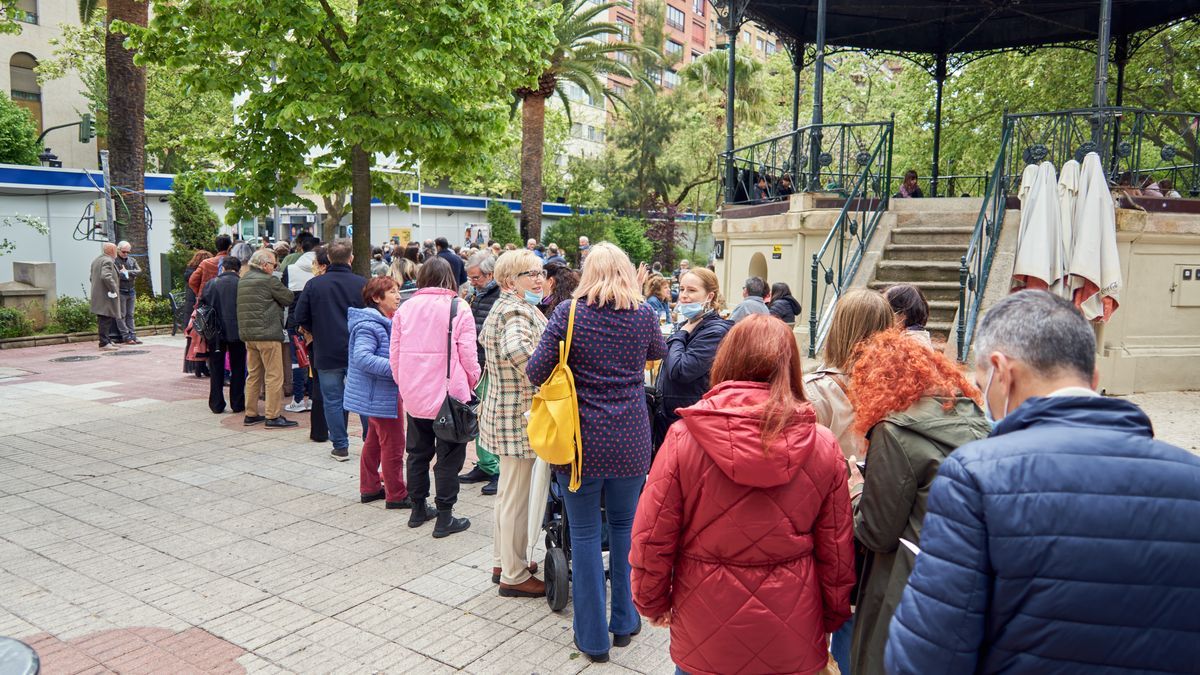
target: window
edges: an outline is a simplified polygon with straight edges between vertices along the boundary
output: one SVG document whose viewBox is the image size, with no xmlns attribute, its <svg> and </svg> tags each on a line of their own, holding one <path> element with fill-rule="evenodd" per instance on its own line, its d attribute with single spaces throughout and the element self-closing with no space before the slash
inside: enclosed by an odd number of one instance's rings
<svg viewBox="0 0 1200 675">
<path fill-rule="evenodd" d="M 611 82 L 609 88 L 615 95 L 619 97 L 623 97 L 627 94 L 628 88 L 626 85 L 616 82 Z"/>
<path fill-rule="evenodd" d="M 584 126 L 580 123 L 573 123 L 571 129 L 571 136 L 577 138 L 584 138 Z"/>
<path fill-rule="evenodd" d="M 667 5 L 666 22 L 668 26 L 680 30 L 684 30 L 685 15 L 683 11 L 673 6 Z"/>
<path fill-rule="evenodd" d="M 751 33 L 743 31 L 742 35 L 744 43 L 750 44 L 752 39 Z"/>
<path fill-rule="evenodd" d="M 705 37 L 705 26 L 703 21 L 698 21 L 693 21 L 691 36 L 694 43 L 703 46 L 706 44 Z"/>
<path fill-rule="evenodd" d="M 16 10 L 13 17 L 18 21 L 31 24 L 38 24 L 38 19 L 37 4 L 36 0 L 17 0 L 16 5 Z"/>
<path fill-rule="evenodd" d="M 693 9 L 695 14 L 699 16 L 705 16 L 705 10 L 706 0 L 693 0 Z"/>
<path fill-rule="evenodd" d="M 39 134 L 43 131 L 42 115 L 42 97 L 35 71 L 37 64 L 37 59 L 28 53 L 17 52 L 10 58 L 10 69 L 11 97 L 17 106 L 29 110 L 37 127 Z"/>
<path fill-rule="evenodd" d="M 695 62 L 696 61 L 702 56 L 701 52 L 693 50 L 691 53 L 691 62 Z"/>
<path fill-rule="evenodd" d="M 769 55 L 773 55 L 777 51 L 777 47 L 776 43 L 768 41 L 766 44 L 766 53 Z"/>
<path fill-rule="evenodd" d="M 621 39 L 627 42 L 631 40 L 632 36 L 632 24 L 626 19 L 620 17 L 619 16 L 616 23 L 619 30 Z"/>
<path fill-rule="evenodd" d="M 673 40 L 667 40 L 665 44 L 665 51 L 668 56 L 675 57 L 681 56 L 683 53 L 683 45 Z"/>
<path fill-rule="evenodd" d="M 653 83 L 657 85 L 661 86 L 663 82 L 663 71 L 660 69 L 652 69 L 650 73 L 650 78 Z"/>
<path fill-rule="evenodd" d="M 663 71 L 663 86 L 669 88 L 676 88 L 680 83 L 680 77 L 676 72 L 668 69 L 668 70 Z"/>
<path fill-rule="evenodd" d="M 765 51 L 765 44 L 764 40 L 760 37 L 756 38 L 756 49 L 759 51 Z"/>
<path fill-rule="evenodd" d="M 621 51 L 623 52 L 617 52 L 613 54 L 613 57 L 616 61 L 626 65 L 631 65 L 632 61 L 631 55 L 627 52 Z"/>
</svg>

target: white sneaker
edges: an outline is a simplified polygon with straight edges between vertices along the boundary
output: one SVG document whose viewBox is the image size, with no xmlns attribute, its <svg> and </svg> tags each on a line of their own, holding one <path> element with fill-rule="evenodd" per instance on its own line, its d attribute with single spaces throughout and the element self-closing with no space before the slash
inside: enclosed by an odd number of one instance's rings
<svg viewBox="0 0 1200 675">
<path fill-rule="evenodd" d="M 311 399 L 306 399 L 306 400 L 302 402 L 304 403 L 306 412 L 307 411 L 311 411 L 313 406 L 312 401 Z"/>
<path fill-rule="evenodd" d="M 309 409 L 303 401 L 298 402 L 294 401 L 291 403 L 287 404 L 284 408 L 285 411 L 295 413 L 305 412 Z"/>
<path fill-rule="evenodd" d="M 119 351 L 119 347 L 116 344 L 111 343 L 99 346 L 99 351 Z"/>
</svg>

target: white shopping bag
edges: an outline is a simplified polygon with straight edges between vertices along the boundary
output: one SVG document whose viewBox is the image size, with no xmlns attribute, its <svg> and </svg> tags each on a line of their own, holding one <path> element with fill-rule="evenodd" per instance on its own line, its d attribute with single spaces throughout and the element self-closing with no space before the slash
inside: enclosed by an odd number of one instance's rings
<svg viewBox="0 0 1200 675">
<path fill-rule="evenodd" d="M 529 504 L 527 525 L 528 529 L 529 553 L 528 557 L 529 561 L 534 561 L 534 550 L 542 538 L 542 526 L 546 509 L 552 475 L 552 471 L 548 463 L 539 458 L 535 462 L 532 473 L 529 495 Z"/>
</svg>

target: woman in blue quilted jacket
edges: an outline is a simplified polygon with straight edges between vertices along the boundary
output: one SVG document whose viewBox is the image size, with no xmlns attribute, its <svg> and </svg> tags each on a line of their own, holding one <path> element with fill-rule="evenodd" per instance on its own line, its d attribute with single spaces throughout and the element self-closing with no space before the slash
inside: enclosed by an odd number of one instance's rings
<svg viewBox="0 0 1200 675">
<path fill-rule="evenodd" d="M 389 349 L 392 317 L 400 305 L 401 295 L 399 286 L 391 276 L 377 276 L 368 281 L 362 292 L 365 308 L 348 308 L 349 357 L 344 400 L 344 409 L 368 417 L 368 429 L 360 460 L 360 497 L 363 504 L 386 498 L 385 506 L 389 509 L 412 508 L 403 475 L 405 438 L 404 410 L 389 365 Z"/>
</svg>

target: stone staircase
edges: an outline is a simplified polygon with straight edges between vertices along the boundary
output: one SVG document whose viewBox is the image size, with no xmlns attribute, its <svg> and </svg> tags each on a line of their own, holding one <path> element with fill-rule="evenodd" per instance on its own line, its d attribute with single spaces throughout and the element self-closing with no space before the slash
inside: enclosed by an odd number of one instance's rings
<svg viewBox="0 0 1200 675">
<path fill-rule="evenodd" d="M 944 341 L 949 339 L 958 307 L 960 261 L 968 248 L 980 207 L 979 199 L 933 199 L 901 200 L 893 200 L 891 210 L 896 214 L 896 223 L 890 231 L 869 287 L 879 290 L 898 283 L 909 283 L 921 289 L 930 305 L 930 315 L 927 327 L 934 339 Z"/>
</svg>

